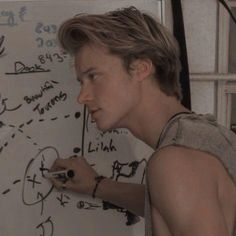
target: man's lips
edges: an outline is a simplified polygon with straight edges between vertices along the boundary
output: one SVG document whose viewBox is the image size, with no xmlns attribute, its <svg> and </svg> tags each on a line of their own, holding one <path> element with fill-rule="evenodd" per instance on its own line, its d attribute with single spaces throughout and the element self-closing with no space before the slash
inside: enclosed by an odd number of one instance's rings
<svg viewBox="0 0 236 236">
<path fill-rule="evenodd" d="M 97 109 L 90 109 L 89 112 L 92 118 L 94 119 L 95 114 L 102 109 L 98 108 L 95 108 Z"/>
</svg>

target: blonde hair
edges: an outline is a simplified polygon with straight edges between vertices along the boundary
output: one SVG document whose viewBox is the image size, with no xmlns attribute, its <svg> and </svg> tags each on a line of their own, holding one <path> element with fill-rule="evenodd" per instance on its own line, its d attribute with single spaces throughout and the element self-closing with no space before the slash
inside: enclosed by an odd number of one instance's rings
<svg viewBox="0 0 236 236">
<path fill-rule="evenodd" d="M 130 70 L 130 65 L 134 60 L 144 58 L 149 58 L 155 66 L 155 77 L 161 90 L 169 96 L 174 96 L 181 101 L 182 98 L 179 79 L 180 66 L 178 45 L 175 39 L 165 27 L 148 14 L 140 12 L 138 9 L 132 6 L 127 8 L 120 9 L 103 14 L 82 14 L 78 15 L 73 18 L 68 20 L 61 25 L 58 35 L 59 41 L 63 49 L 73 55 L 79 52 L 80 48 L 89 43 L 99 44 L 108 48 L 111 54 L 117 55 L 124 61 L 124 65 L 128 72 Z"/>
</svg>

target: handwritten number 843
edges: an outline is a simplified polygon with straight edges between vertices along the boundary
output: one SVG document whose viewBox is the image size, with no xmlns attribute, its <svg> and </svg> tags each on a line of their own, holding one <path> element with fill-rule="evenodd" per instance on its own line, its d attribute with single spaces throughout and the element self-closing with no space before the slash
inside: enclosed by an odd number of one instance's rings
<svg viewBox="0 0 236 236">
<path fill-rule="evenodd" d="M 40 55 L 38 56 L 38 60 L 39 60 L 41 64 L 45 64 L 47 62 L 53 62 L 55 61 L 59 63 L 65 62 L 64 61 L 63 55 L 62 57 L 59 53 L 55 53 L 51 54 L 47 53 L 44 55 Z"/>
</svg>

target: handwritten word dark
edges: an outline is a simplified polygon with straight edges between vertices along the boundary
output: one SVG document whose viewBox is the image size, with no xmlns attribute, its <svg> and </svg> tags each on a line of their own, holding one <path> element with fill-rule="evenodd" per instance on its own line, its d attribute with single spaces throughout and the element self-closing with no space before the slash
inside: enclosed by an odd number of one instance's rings
<svg viewBox="0 0 236 236">
<path fill-rule="evenodd" d="M 96 152 L 100 151 L 107 152 L 113 152 L 117 151 L 117 149 L 114 145 L 113 143 L 113 139 L 110 139 L 109 143 L 107 144 L 106 145 L 103 141 L 95 143 L 95 144 L 90 141 L 88 147 L 88 153 Z"/>
<path fill-rule="evenodd" d="M 45 64 L 47 62 L 56 62 L 60 63 L 64 62 L 64 59 L 67 58 L 67 55 L 65 54 L 62 55 L 58 53 L 49 54 L 51 53 L 47 53 L 44 55 L 40 55 L 39 54 L 38 59 L 41 64 Z"/>
<path fill-rule="evenodd" d="M 57 31 L 57 25 L 53 24 L 45 25 L 41 22 L 38 22 L 35 28 L 35 32 L 39 34 L 44 33 L 50 33 L 55 34 Z"/>
<path fill-rule="evenodd" d="M 5 48 L 4 46 L 3 48 L 4 39 L 5 41 L 5 36 L 1 36 L 0 39 L 0 57 L 4 56 Z"/>
<path fill-rule="evenodd" d="M 6 73 L 4 74 L 9 75 L 17 75 L 21 74 L 36 73 L 46 72 L 50 72 L 50 70 L 45 69 L 41 67 L 41 65 L 34 64 L 33 66 L 27 66 L 23 63 L 19 61 L 18 61 L 14 63 L 14 72 Z"/>
<path fill-rule="evenodd" d="M 54 232 L 54 225 L 52 219 L 51 221 L 51 217 L 48 217 L 45 221 L 36 226 L 36 229 L 39 229 L 39 227 L 42 231 L 40 235 L 41 236 L 53 236 Z M 45 228 L 48 229 L 48 228 L 51 230 L 48 232 L 46 232 Z M 49 225 L 49 227 L 48 227 L 45 226 Z"/>
<path fill-rule="evenodd" d="M 14 108 L 9 108 L 7 103 L 8 99 L 9 98 L 3 98 L 1 94 L 0 95 L 0 114 L 1 116 L 4 112 L 8 111 L 9 112 L 14 111 L 18 109 L 23 105 L 21 104 L 20 104 L 16 106 L 12 107 Z"/>
<path fill-rule="evenodd" d="M 37 46 L 38 48 L 45 47 L 51 48 L 53 47 L 57 47 L 58 43 L 56 39 L 57 38 L 45 39 L 41 37 L 37 37 L 39 38 L 36 38 Z"/>
<path fill-rule="evenodd" d="M 25 98 L 23 98 L 27 104 L 29 104 L 36 101 L 37 100 L 42 97 L 43 97 L 44 93 L 48 91 L 49 90 L 53 89 L 55 84 L 59 84 L 59 82 L 52 80 L 50 81 L 46 81 L 40 88 L 40 92 L 36 94 L 29 96 L 31 95 L 25 96 L 23 97 Z"/>
<path fill-rule="evenodd" d="M 38 103 L 33 109 L 33 111 L 37 111 L 40 115 L 42 115 L 47 111 L 51 110 L 57 103 L 61 101 L 65 101 L 67 98 L 67 94 L 61 91 L 60 90 L 59 94 L 52 98 L 46 105 L 42 106 Z"/>
</svg>

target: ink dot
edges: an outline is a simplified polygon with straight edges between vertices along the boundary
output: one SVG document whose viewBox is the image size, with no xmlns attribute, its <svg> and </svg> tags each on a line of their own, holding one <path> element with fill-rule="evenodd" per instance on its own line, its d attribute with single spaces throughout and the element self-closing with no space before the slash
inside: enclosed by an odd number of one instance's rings
<svg viewBox="0 0 236 236">
<path fill-rule="evenodd" d="M 81 149 L 77 147 L 73 149 L 74 153 L 78 153 L 82 150 Z"/>
<path fill-rule="evenodd" d="M 79 119 L 78 118 L 82 115 L 81 114 L 80 112 L 76 112 L 75 114 L 75 118 Z"/>
</svg>

